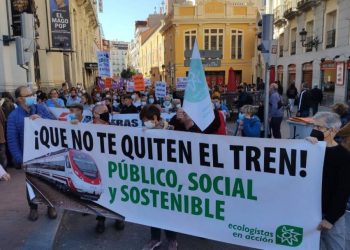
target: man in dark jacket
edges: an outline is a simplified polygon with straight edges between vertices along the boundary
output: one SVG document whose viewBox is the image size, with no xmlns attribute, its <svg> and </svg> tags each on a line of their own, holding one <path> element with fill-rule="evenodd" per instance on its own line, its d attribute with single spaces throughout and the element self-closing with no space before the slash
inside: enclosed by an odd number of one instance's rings
<svg viewBox="0 0 350 250">
<path fill-rule="evenodd" d="M 132 101 L 132 97 L 130 95 L 126 95 L 125 97 L 124 95 L 124 104 L 122 108 L 120 113 L 123 114 L 138 113 L 138 109 L 133 105 Z"/>
<path fill-rule="evenodd" d="M 36 104 L 36 98 L 30 88 L 22 86 L 17 88 L 15 92 L 15 96 L 17 103 L 18 107 L 11 112 L 8 118 L 7 125 L 7 141 L 10 152 L 15 163 L 21 168 L 23 164 L 24 134 L 24 118 L 29 117 L 33 119 L 41 118 L 48 119 L 52 118 L 52 116 L 45 107 L 46 106 Z M 37 204 L 32 203 L 28 197 L 30 209 L 30 213 L 28 218 L 33 221 L 37 220 L 38 216 L 37 208 L 38 208 Z M 48 214 L 50 218 L 55 219 L 57 216 L 57 214 L 54 207 L 48 207 Z"/>
<path fill-rule="evenodd" d="M 299 97 L 298 110 L 298 116 L 301 117 L 308 117 L 310 114 L 310 108 L 311 98 L 310 93 L 306 84 L 304 82 L 302 85 L 302 90 Z"/>
<path fill-rule="evenodd" d="M 314 116 L 318 111 L 319 104 L 321 104 L 323 98 L 323 94 L 321 89 L 318 88 L 318 85 L 314 85 L 313 89 L 310 91 L 311 101 L 311 106 L 313 113 Z"/>
</svg>

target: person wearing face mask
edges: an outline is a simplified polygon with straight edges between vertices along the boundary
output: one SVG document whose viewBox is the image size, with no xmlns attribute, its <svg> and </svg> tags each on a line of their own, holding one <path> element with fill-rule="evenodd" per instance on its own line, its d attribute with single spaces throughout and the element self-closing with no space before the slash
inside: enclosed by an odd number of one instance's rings
<svg viewBox="0 0 350 250">
<path fill-rule="evenodd" d="M 122 108 L 120 113 L 123 114 L 138 113 L 138 109 L 133 105 L 132 98 L 130 95 L 125 95 L 124 98 L 124 104 Z"/>
<path fill-rule="evenodd" d="M 142 103 L 141 102 L 140 92 L 134 92 L 133 96 L 132 94 L 133 105 L 138 108 L 140 107 Z"/>
<path fill-rule="evenodd" d="M 150 95 L 148 99 L 148 104 L 156 104 L 156 103 L 155 99 L 153 95 Z"/>
<path fill-rule="evenodd" d="M 165 96 L 163 104 L 162 108 L 163 106 L 163 111 L 166 112 L 170 112 L 170 111 L 173 107 L 173 106 L 171 102 L 171 97 L 169 96 Z"/>
<path fill-rule="evenodd" d="M 76 89 L 73 87 L 72 89 L 71 87 L 70 94 L 70 95 L 67 100 L 66 106 L 70 106 L 75 103 L 80 103 L 81 99 L 82 98 L 78 97 Z"/>
<path fill-rule="evenodd" d="M 82 104 L 72 104 L 69 108 L 70 113 L 68 116 L 69 119 L 72 124 L 85 123 L 89 123 L 91 122 L 91 118 L 85 117 L 85 119 L 84 120 L 83 112 L 84 108 Z"/>
<path fill-rule="evenodd" d="M 110 115 L 107 106 L 103 104 L 98 104 L 93 108 L 92 112 L 93 116 L 93 124 L 97 124 L 110 125 Z M 102 216 L 98 216 L 96 217 L 97 223 L 95 230 L 96 232 L 102 234 L 105 230 L 105 222 L 106 218 Z M 124 221 L 120 220 L 116 220 L 114 224 L 115 229 L 118 230 L 123 230 L 125 226 L 125 225 Z"/>
<path fill-rule="evenodd" d="M 58 90 L 56 89 L 52 89 L 50 92 L 50 100 L 49 98 L 46 102 L 46 104 L 48 107 L 63 108 L 65 107 L 64 101 L 63 100 L 59 98 Z"/>
<path fill-rule="evenodd" d="M 20 168 L 23 166 L 24 130 L 24 120 L 27 116 L 31 119 L 43 118 L 44 119 L 54 119 L 54 116 L 48 112 L 44 105 L 36 105 L 36 98 L 33 94 L 32 90 L 25 86 L 20 86 L 15 91 L 15 96 L 18 107 L 11 112 L 8 118 L 7 123 L 7 144 L 13 160 L 16 165 Z M 27 197 L 30 208 L 30 212 L 28 218 L 29 220 L 34 221 L 38 219 L 38 205 L 31 202 L 28 195 Z M 58 216 L 54 207 L 48 207 L 48 214 L 49 218 L 54 219 Z"/>
<path fill-rule="evenodd" d="M 253 114 L 257 113 L 252 105 L 245 105 L 241 108 L 241 112 L 242 116 L 240 118 L 236 135 L 238 136 L 249 137 L 260 137 L 261 123 L 259 118 L 255 115 Z"/>
<path fill-rule="evenodd" d="M 320 249 L 347 249 L 345 245 L 346 232 L 345 219 L 346 206 L 350 193 L 350 170 L 349 166 L 350 158 L 350 152 L 346 143 L 342 143 L 338 144 L 334 139 L 336 135 L 345 136 L 350 134 L 346 129 L 339 131 L 341 124 L 339 115 L 331 112 L 319 112 L 313 117 L 314 123 L 314 128 L 310 134 L 311 138 L 327 142 L 323 169 L 322 186 L 322 220 L 317 228 L 321 231 L 321 245 Z"/>
<path fill-rule="evenodd" d="M 166 121 L 164 121 L 161 117 L 160 109 L 155 105 L 146 105 L 141 111 L 140 114 L 140 120 L 142 120 L 147 130 L 148 129 L 168 129 L 172 130 L 174 126 L 170 126 Z M 161 245 L 161 229 L 152 227 L 150 229 L 151 234 L 151 238 L 149 242 L 143 247 L 143 250 L 147 250 L 154 249 Z M 177 233 L 169 230 L 164 230 L 166 236 L 169 243 L 168 249 L 177 249 L 178 244 L 176 238 Z"/>
</svg>

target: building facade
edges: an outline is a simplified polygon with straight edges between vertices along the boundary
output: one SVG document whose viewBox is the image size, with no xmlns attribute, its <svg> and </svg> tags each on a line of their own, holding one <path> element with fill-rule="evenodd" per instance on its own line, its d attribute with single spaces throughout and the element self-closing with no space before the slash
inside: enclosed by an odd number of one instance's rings
<svg viewBox="0 0 350 250">
<path fill-rule="evenodd" d="M 164 37 L 165 51 L 165 69 L 166 73 L 165 78 L 168 83 L 174 85 L 177 77 L 182 77 L 187 76 L 189 69 L 189 61 L 193 44 L 196 39 L 202 54 L 207 81 L 210 86 L 227 84 L 230 67 L 234 70 L 236 78 L 236 84 L 243 82 L 252 82 L 254 77 L 253 59 L 255 54 L 256 28 L 256 18 L 258 10 L 257 6 L 251 1 L 221 0 L 198 0 L 194 2 L 173 3 L 173 8 L 169 7 L 169 14 L 165 17 L 164 26 L 161 30 Z"/>
<path fill-rule="evenodd" d="M 18 32 L 18 27 L 16 27 L 17 19 L 21 12 L 33 13 L 35 18 L 35 22 L 32 28 L 35 35 L 35 44 L 33 52 L 33 58 L 27 67 L 29 71 L 28 77 L 25 70 L 17 65 L 16 60 L 17 55 L 15 42 L 11 40 L 7 45 L 0 44 L 0 85 L 3 91 L 13 91 L 17 86 L 25 84 L 27 81 L 33 82 L 33 86 L 45 90 L 55 87 L 60 87 L 63 82 L 67 82 L 71 86 L 75 86 L 76 83 L 83 83 L 86 89 L 90 89 L 94 84 L 97 73 L 96 56 L 96 51 L 100 49 L 101 45 L 101 35 L 96 8 L 96 1 L 90 0 L 86 1 L 82 0 L 75 0 L 67 1 L 69 5 L 63 7 L 67 10 L 62 17 L 68 22 L 70 35 L 69 46 L 64 46 L 60 47 L 56 45 L 52 33 L 52 18 L 55 9 L 60 8 L 49 6 L 55 3 L 59 6 L 59 2 L 52 2 L 44 0 L 19 0 L 9 1 L 8 0 L 0 2 L 1 16 L 0 33 L 11 37 L 22 36 Z M 31 6 L 26 9 L 20 8 L 27 5 Z M 12 14 L 16 14 L 14 18 Z"/>
<path fill-rule="evenodd" d="M 280 80 L 286 89 L 290 83 L 295 82 L 297 87 L 300 87 L 301 83 L 305 82 L 310 88 L 315 85 L 319 86 L 324 92 L 325 100 L 326 104 L 348 101 L 350 97 L 350 22 L 349 18 L 350 8 L 350 1 L 338 0 L 290 0 L 286 1 L 271 1 L 269 11 L 274 14 L 274 36 L 278 45 L 277 54 L 271 63 L 276 69 L 275 80 Z"/>
<path fill-rule="evenodd" d="M 111 72 L 113 77 L 120 77 L 121 72 L 125 69 L 127 68 L 127 54 L 129 46 L 129 43 L 120 41 L 111 41 L 110 56 Z"/>
</svg>

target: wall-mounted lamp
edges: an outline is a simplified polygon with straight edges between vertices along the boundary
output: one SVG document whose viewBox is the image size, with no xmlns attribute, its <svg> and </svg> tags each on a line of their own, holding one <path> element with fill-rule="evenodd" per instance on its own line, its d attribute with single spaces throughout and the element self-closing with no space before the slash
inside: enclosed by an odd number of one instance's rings
<svg viewBox="0 0 350 250">
<path fill-rule="evenodd" d="M 318 45 L 322 43 L 322 42 L 319 41 L 318 37 L 313 38 L 312 40 L 307 42 L 308 43 L 304 43 L 306 42 L 307 35 L 307 31 L 303 28 L 301 32 L 299 32 L 300 38 L 301 44 L 302 42 L 302 47 L 309 47 L 313 48 L 313 46 L 316 50 L 317 52 L 318 46 Z"/>
</svg>

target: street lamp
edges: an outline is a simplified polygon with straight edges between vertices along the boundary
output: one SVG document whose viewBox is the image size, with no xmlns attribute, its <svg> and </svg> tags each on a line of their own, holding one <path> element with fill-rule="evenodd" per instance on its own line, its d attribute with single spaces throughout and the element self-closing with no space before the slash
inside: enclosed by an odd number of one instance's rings
<svg viewBox="0 0 350 250">
<path fill-rule="evenodd" d="M 299 32 L 300 38 L 301 44 L 302 42 L 302 47 L 310 47 L 312 50 L 313 46 L 316 50 L 317 52 L 318 46 L 318 45 L 322 43 L 322 42 L 319 41 L 318 37 L 313 38 L 311 41 L 306 42 L 307 36 L 307 32 L 304 28 L 300 31 L 302 32 Z"/>
</svg>

